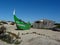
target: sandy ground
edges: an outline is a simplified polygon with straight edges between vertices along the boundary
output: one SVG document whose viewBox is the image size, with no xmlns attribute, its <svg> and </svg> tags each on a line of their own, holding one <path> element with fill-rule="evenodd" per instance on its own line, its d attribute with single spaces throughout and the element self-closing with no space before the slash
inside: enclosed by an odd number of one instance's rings
<svg viewBox="0 0 60 45">
<path fill-rule="evenodd" d="M 42 29 L 35 29 L 31 28 L 30 30 L 16 30 L 16 26 L 14 25 L 15 26 L 11 25 L 7 25 L 7 24 L 3 26 L 6 26 L 7 30 L 7 31 L 17 34 L 18 34 L 19 31 L 20 35 L 18 36 L 20 36 L 22 41 L 19 45 L 60 45 L 60 32 L 50 30 Z M 0 40 L 0 45 L 15 45 L 13 44 L 7 44 L 7 43 Z"/>
</svg>

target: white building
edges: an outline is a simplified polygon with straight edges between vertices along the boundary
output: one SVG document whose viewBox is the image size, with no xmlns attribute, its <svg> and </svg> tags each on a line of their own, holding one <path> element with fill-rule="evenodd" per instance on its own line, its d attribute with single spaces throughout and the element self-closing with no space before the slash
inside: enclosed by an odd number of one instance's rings
<svg viewBox="0 0 60 45">
<path fill-rule="evenodd" d="M 33 28 L 38 28 L 36 29 L 43 28 L 53 28 L 55 23 L 55 21 L 44 19 L 43 20 L 35 21 L 33 24 Z"/>
</svg>

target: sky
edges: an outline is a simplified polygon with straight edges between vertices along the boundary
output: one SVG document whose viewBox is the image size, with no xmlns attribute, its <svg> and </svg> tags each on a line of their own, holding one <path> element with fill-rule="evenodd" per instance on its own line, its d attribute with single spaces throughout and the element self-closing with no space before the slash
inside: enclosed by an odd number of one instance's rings
<svg viewBox="0 0 60 45">
<path fill-rule="evenodd" d="M 13 15 L 13 11 L 15 8 L 16 12 L 16 16 L 20 19 L 21 19 L 26 22 L 31 21 L 29 22 L 33 22 L 37 20 L 46 19 L 52 20 L 60 23 L 60 0 L 0 0 L 0 20 L 13 21 L 14 21 Z"/>
</svg>

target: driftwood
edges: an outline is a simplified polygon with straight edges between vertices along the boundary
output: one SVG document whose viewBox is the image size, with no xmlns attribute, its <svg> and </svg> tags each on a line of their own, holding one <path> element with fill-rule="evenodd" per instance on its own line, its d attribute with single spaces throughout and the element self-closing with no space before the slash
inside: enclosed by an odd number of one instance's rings
<svg viewBox="0 0 60 45">
<path fill-rule="evenodd" d="M 0 25 L 0 34 L 2 34 L 6 32 L 6 28 L 3 24 L 1 27 Z"/>
<path fill-rule="evenodd" d="M 17 41 L 20 42 L 21 41 L 21 37 L 19 37 L 19 32 L 17 36 L 16 34 L 11 32 L 7 32 L 10 37 L 11 44 L 12 43 L 16 43 Z"/>
<path fill-rule="evenodd" d="M 22 38 L 20 37 L 19 36 L 19 32 L 17 36 L 16 34 L 11 32 L 6 32 L 11 36 L 12 36 L 16 38 Z"/>
</svg>

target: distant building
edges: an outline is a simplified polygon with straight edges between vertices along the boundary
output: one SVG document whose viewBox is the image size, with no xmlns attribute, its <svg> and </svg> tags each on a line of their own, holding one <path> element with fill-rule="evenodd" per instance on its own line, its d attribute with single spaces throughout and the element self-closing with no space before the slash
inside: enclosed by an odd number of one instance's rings
<svg viewBox="0 0 60 45">
<path fill-rule="evenodd" d="M 36 29 L 45 28 L 50 28 L 54 27 L 55 21 L 44 19 L 42 20 L 36 21 L 32 24 L 33 26 L 33 28 L 38 28 Z"/>
</svg>

